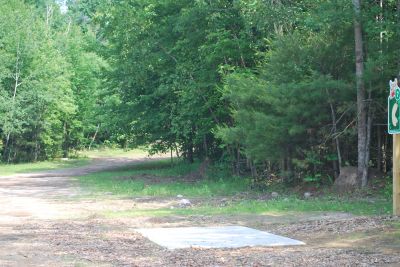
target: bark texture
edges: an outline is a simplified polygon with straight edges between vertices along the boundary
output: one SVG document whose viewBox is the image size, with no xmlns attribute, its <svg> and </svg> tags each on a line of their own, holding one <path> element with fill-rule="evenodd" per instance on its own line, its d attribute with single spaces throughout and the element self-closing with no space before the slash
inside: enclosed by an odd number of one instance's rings
<svg viewBox="0 0 400 267">
<path fill-rule="evenodd" d="M 353 0 L 354 10 L 355 14 L 354 27 L 355 44 L 356 66 L 356 77 L 357 99 L 357 116 L 358 138 L 358 161 L 357 176 L 362 187 L 365 187 L 367 184 L 367 170 L 368 166 L 367 159 L 368 158 L 367 153 L 368 152 L 367 147 L 367 112 L 366 91 L 363 79 L 364 71 L 364 63 L 363 40 L 362 32 L 361 15 L 361 0 Z"/>
</svg>

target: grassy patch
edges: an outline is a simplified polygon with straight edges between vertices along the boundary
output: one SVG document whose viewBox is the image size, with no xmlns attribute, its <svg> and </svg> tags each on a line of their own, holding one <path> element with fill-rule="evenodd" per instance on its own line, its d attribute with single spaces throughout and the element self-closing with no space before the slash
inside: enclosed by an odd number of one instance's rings
<svg viewBox="0 0 400 267">
<path fill-rule="evenodd" d="M 249 200 L 232 203 L 223 207 L 207 204 L 185 209 L 166 209 L 130 210 L 114 212 L 110 211 L 103 213 L 108 217 L 125 217 L 148 216 L 192 215 L 227 215 L 250 214 L 266 215 L 271 214 L 289 214 L 295 212 L 345 212 L 357 215 L 375 215 L 390 214 L 392 209 L 391 202 L 385 200 L 377 201 L 372 204 L 367 201 L 358 200 L 358 201 L 342 199 L 316 199 L 304 200 L 293 197 L 290 198 L 264 201 L 254 200 Z"/>
<path fill-rule="evenodd" d="M 185 176 L 197 170 L 199 166 L 199 163 L 189 164 L 181 162 L 174 165 L 171 168 L 170 160 L 160 160 L 130 166 L 114 171 L 96 173 L 83 176 L 79 178 L 81 185 L 92 190 L 96 194 L 100 194 L 106 192 L 110 192 L 117 196 L 175 196 L 178 194 L 189 196 L 206 197 L 220 195 L 231 195 L 246 189 L 248 184 L 247 180 L 243 179 L 215 180 L 203 180 L 195 182 L 188 182 Z M 152 180 L 153 178 L 159 178 L 153 184 Z"/>
<path fill-rule="evenodd" d="M 73 159 L 65 161 L 61 160 L 48 161 L 33 163 L 11 164 L 4 164 L 0 165 L 0 175 L 11 175 L 21 173 L 26 173 L 38 171 L 58 169 L 67 168 L 78 167 L 88 165 L 91 159 Z"/>
<path fill-rule="evenodd" d="M 199 163 L 188 164 L 184 162 L 178 161 L 171 165 L 170 159 L 164 159 L 160 160 L 154 160 L 137 164 L 126 166 L 110 172 L 107 172 L 107 176 L 110 176 L 110 178 L 121 176 L 129 176 L 142 175 L 144 174 L 149 175 L 153 175 L 161 177 L 174 176 L 182 176 L 194 171 L 199 168 Z"/>
<path fill-rule="evenodd" d="M 311 199 L 307 200 L 299 199 L 295 197 L 282 199 L 265 201 L 243 201 L 229 206 L 216 208 L 207 206 L 199 208 L 199 211 L 204 212 L 209 209 L 214 212 L 227 214 L 244 213 L 261 214 L 266 213 L 277 212 L 313 212 L 324 211 L 347 212 L 358 215 L 383 214 L 386 214 L 391 211 L 391 203 L 387 201 L 378 201 L 373 204 L 367 201 L 357 200 L 358 201 L 343 199 Z"/>
<path fill-rule="evenodd" d="M 181 162 L 172 166 L 169 160 L 162 160 L 158 161 L 151 161 L 126 167 L 115 171 L 95 173 L 79 177 L 80 183 L 96 195 L 101 195 L 107 191 L 116 197 L 154 196 L 159 197 L 173 197 L 179 194 L 189 198 L 194 197 L 202 198 L 224 196 L 232 196 L 238 193 L 248 191 L 250 182 L 248 179 L 240 178 L 220 179 L 207 179 L 194 182 L 189 182 L 186 178 L 199 168 L 199 164 L 189 164 Z M 219 205 L 218 198 L 210 201 L 205 200 L 200 204 L 188 209 L 151 209 L 147 210 L 139 209 L 105 213 L 106 216 L 144 216 L 193 215 L 209 215 L 220 214 L 224 215 L 239 214 L 257 214 L 303 212 L 319 212 L 323 211 L 340 212 L 346 212 L 358 215 L 367 215 L 390 214 L 392 209 L 392 204 L 390 198 L 372 199 L 355 198 L 351 196 L 347 197 L 338 197 L 329 193 L 319 198 L 303 199 L 294 193 L 282 193 L 280 198 L 269 200 L 240 200 L 234 197 L 233 201 L 223 206 Z M 251 195 L 255 195 L 258 193 L 253 191 Z"/>
</svg>

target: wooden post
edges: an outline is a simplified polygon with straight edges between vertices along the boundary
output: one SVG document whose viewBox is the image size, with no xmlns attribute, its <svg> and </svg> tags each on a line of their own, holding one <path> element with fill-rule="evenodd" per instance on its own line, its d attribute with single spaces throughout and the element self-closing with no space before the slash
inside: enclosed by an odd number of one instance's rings
<svg viewBox="0 0 400 267">
<path fill-rule="evenodd" d="M 397 216 L 400 216 L 400 134 L 394 134 L 393 137 L 393 214 Z"/>
</svg>

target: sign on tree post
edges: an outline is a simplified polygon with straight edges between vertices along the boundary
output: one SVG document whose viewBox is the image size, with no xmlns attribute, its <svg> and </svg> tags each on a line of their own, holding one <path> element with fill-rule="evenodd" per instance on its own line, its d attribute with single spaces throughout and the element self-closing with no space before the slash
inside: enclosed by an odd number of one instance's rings
<svg viewBox="0 0 400 267">
<path fill-rule="evenodd" d="M 400 90 L 397 79 L 393 80 L 395 81 L 390 81 L 390 93 L 388 99 L 388 130 L 389 134 L 393 134 L 393 214 L 399 216 L 400 216 Z"/>
<path fill-rule="evenodd" d="M 400 102 L 400 89 L 397 83 L 397 79 L 393 80 L 395 81 L 390 81 L 390 94 L 388 98 L 388 130 L 389 134 L 400 134 L 400 112 L 399 108 Z"/>
</svg>

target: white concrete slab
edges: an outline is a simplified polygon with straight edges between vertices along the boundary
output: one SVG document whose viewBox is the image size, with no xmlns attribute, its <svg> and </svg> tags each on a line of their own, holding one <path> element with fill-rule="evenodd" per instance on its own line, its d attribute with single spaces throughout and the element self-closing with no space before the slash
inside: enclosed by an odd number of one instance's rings
<svg viewBox="0 0 400 267">
<path fill-rule="evenodd" d="M 171 249 L 175 249 L 195 247 L 206 248 L 236 248 L 250 246 L 285 246 L 302 245 L 306 244 L 300 241 L 262 231 L 256 230 L 251 228 L 239 226 L 226 226 L 222 227 L 191 227 L 169 228 L 158 228 L 136 229 L 136 231 L 149 239 L 159 245 Z"/>
</svg>

